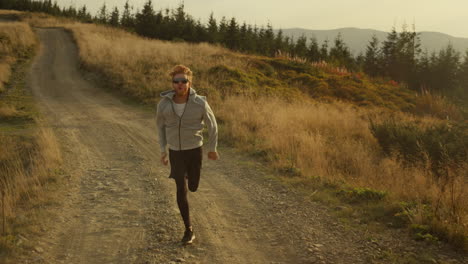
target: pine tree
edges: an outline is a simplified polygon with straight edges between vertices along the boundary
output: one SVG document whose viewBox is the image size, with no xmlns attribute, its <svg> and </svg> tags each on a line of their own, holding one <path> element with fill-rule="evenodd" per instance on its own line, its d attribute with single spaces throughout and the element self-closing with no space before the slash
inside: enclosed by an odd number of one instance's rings
<svg viewBox="0 0 468 264">
<path fill-rule="evenodd" d="M 418 62 L 417 69 L 417 86 L 413 88 L 419 90 L 421 89 L 424 90 L 430 89 L 430 86 L 432 82 L 433 75 L 432 70 L 433 72 L 433 64 L 428 52 L 427 48 L 422 54 Z M 435 57 L 435 54 L 432 55 Z"/>
<path fill-rule="evenodd" d="M 349 49 L 342 39 L 341 33 L 338 33 L 337 37 L 335 38 L 334 45 L 330 50 L 329 57 L 330 60 L 338 65 L 346 67 L 350 70 L 353 66 L 353 59 L 349 50 Z"/>
<path fill-rule="evenodd" d="M 258 54 L 267 55 L 267 44 L 265 40 L 265 31 L 264 27 L 259 27 L 261 28 L 254 28 L 256 29 L 255 31 L 256 49 L 254 52 L 255 52 Z"/>
<path fill-rule="evenodd" d="M 411 87 L 414 87 L 417 82 L 416 78 L 417 66 L 417 59 L 421 53 L 420 46 L 419 36 L 416 32 L 413 25 L 413 31 L 411 32 L 407 30 L 407 26 L 405 23 L 402 27 L 402 32 L 399 34 L 396 47 L 396 59 L 393 71 L 394 78 L 407 84 Z"/>
<path fill-rule="evenodd" d="M 310 43 L 308 47 L 307 55 L 306 56 L 310 61 L 315 62 L 316 62 L 320 60 L 320 51 L 318 43 L 316 38 L 315 37 L 311 37 L 313 38 L 310 38 Z"/>
<path fill-rule="evenodd" d="M 266 28 L 263 32 L 263 35 L 260 41 L 262 42 L 261 46 L 264 48 L 264 53 L 262 54 L 269 56 L 274 56 L 275 52 L 274 47 L 274 32 L 271 24 L 269 23 L 268 23 Z"/>
<path fill-rule="evenodd" d="M 247 43 L 248 41 L 248 28 L 246 23 L 244 21 L 243 23 L 239 30 L 239 48 L 240 50 L 245 52 L 249 50 L 249 47 Z"/>
<path fill-rule="evenodd" d="M 215 17 L 214 19 L 213 13 L 211 13 L 208 22 L 207 30 L 208 32 L 208 42 L 212 43 L 216 43 L 219 42 L 218 29 L 217 23 Z"/>
<path fill-rule="evenodd" d="M 244 47 L 245 47 L 245 51 L 256 52 L 257 48 L 257 42 L 256 25 L 254 29 L 251 24 L 247 26 L 246 41 Z"/>
<path fill-rule="evenodd" d="M 323 61 L 327 61 L 328 59 L 328 42 L 329 42 L 327 38 L 322 44 L 320 50 L 320 60 Z"/>
<path fill-rule="evenodd" d="M 184 3 L 182 2 L 172 13 L 172 17 L 173 17 L 171 25 L 172 32 L 173 34 L 172 39 L 186 39 L 189 34 L 187 25 L 186 20 L 187 16 L 184 10 Z"/>
<path fill-rule="evenodd" d="M 468 88 L 468 49 L 465 51 L 463 63 L 460 66 L 459 74 L 458 74 L 460 81 L 461 82 L 465 84 Z"/>
<path fill-rule="evenodd" d="M 412 87 L 417 89 L 418 87 L 414 85 L 417 84 L 418 80 L 417 79 L 417 71 L 418 59 L 420 56 L 422 51 L 421 46 L 420 34 L 416 32 L 415 27 L 413 24 L 413 31 L 411 32 L 409 44 L 408 49 L 409 47 L 409 52 L 411 69 L 410 75 L 408 77 L 408 82 Z"/>
<path fill-rule="evenodd" d="M 99 9 L 98 14 L 96 18 L 97 22 L 99 23 L 106 24 L 108 21 L 108 15 L 106 7 L 106 6 L 105 2 L 102 7 Z"/>
<path fill-rule="evenodd" d="M 380 56 L 379 41 L 375 34 L 374 34 L 368 44 L 366 50 L 365 55 L 363 61 L 363 66 L 364 72 L 365 72 L 371 76 L 375 77 L 381 73 L 380 64 L 379 65 Z"/>
<path fill-rule="evenodd" d="M 13 9 L 13 0 L 3 0 L 1 1 L 0 2 L 0 9 Z"/>
<path fill-rule="evenodd" d="M 135 31 L 140 35 L 147 37 L 155 37 L 154 28 L 156 23 L 155 18 L 156 18 L 154 10 L 152 5 L 152 1 L 148 0 L 144 5 L 143 10 L 140 12 L 136 14 L 135 25 Z"/>
<path fill-rule="evenodd" d="M 231 49 L 238 49 L 240 45 L 239 40 L 239 29 L 236 21 L 234 17 L 232 17 L 230 21 L 229 25 L 226 32 L 226 46 Z"/>
<path fill-rule="evenodd" d="M 218 34 L 219 38 L 219 42 L 223 44 L 224 45 L 226 45 L 226 37 L 228 25 L 226 18 L 223 16 L 219 24 L 219 29 Z"/>
<path fill-rule="evenodd" d="M 125 3 L 124 10 L 122 15 L 121 22 L 122 27 L 127 28 L 133 28 L 135 23 L 133 15 L 132 16 L 130 8 L 128 1 Z"/>
<path fill-rule="evenodd" d="M 77 18 L 81 21 L 89 23 L 93 21 L 92 20 L 91 16 L 88 12 L 86 7 L 85 5 L 78 11 Z"/>
<path fill-rule="evenodd" d="M 355 62 L 356 66 L 355 69 L 356 71 L 360 71 L 362 72 L 364 67 L 364 63 L 365 57 L 363 53 L 361 51 L 358 55 L 357 57 L 356 55 Z"/>
<path fill-rule="evenodd" d="M 198 20 L 195 26 L 196 39 L 194 40 L 197 42 L 208 42 L 209 38 L 208 36 L 208 32 L 207 30 L 203 25 L 200 20 Z"/>
<path fill-rule="evenodd" d="M 184 6 L 183 1 L 177 8 L 175 12 L 174 13 L 175 22 L 178 24 L 182 25 L 185 22 L 187 14 L 186 14 L 184 10 Z"/>
<path fill-rule="evenodd" d="M 78 13 L 74 7 L 72 6 L 71 6 L 64 10 L 64 11 L 63 15 L 70 18 L 77 18 L 77 13 Z"/>
<path fill-rule="evenodd" d="M 45 6 L 45 10 L 44 10 L 45 12 L 50 14 L 52 12 L 53 8 L 52 0 L 48 0 L 44 2 L 46 3 Z"/>
<path fill-rule="evenodd" d="M 44 0 L 43 3 L 43 7 L 42 12 L 49 14 L 51 13 L 53 5 L 52 0 Z"/>
<path fill-rule="evenodd" d="M 194 19 L 191 16 L 187 15 L 186 16 L 184 22 L 182 22 L 183 27 L 182 34 L 178 37 L 181 39 L 188 41 L 193 42 L 197 41 L 198 35 L 197 37 L 196 27 L 196 23 Z"/>
<path fill-rule="evenodd" d="M 61 11 L 60 12 L 60 7 L 58 5 L 56 1 L 55 1 L 53 5 L 51 14 L 55 16 L 56 16 L 60 15 Z"/>
<path fill-rule="evenodd" d="M 166 22 L 164 16 L 161 9 L 155 14 L 154 21 L 154 30 L 153 32 L 154 36 L 161 39 L 169 39 L 167 38 L 166 38 L 168 29 L 165 28 L 167 28 L 169 23 Z"/>
<path fill-rule="evenodd" d="M 459 70 L 457 73 L 457 79 L 459 86 L 457 93 L 458 92 L 455 96 L 459 96 L 461 100 L 462 100 L 466 103 L 468 100 L 468 48 L 465 53 L 463 62 L 464 63 L 460 64 Z"/>
<path fill-rule="evenodd" d="M 382 54 L 381 58 L 382 58 L 381 64 L 384 70 L 384 74 L 392 78 L 396 78 L 394 73 L 396 69 L 397 71 L 397 48 L 398 34 L 394 26 L 391 31 L 387 36 L 387 39 L 383 42 L 382 49 Z"/>
<path fill-rule="evenodd" d="M 111 14 L 109 22 L 110 25 L 117 27 L 120 25 L 119 20 L 119 11 L 116 6 L 115 8 L 114 6 L 114 9 Z"/>
<path fill-rule="evenodd" d="M 284 51 L 285 53 L 286 48 L 284 44 L 283 30 L 282 32 L 281 28 L 277 33 L 275 37 L 274 44 L 274 46 L 273 44 L 275 54 L 279 52 L 283 53 Z"/>
<path fill-rule="evenodd" d="M 301 35 L 296 42 L 293 54 L 296 56 L 303 58 L 306 58 L 308 52 L 307 43 L 307 38 L 303 35 Z"/>
<path fill-rule="evenodd" d="M 448 94 L 454 91 L 458 85 L 457 78 L 457 74 L 459 70 L 460 62 L 460 54 L 453 48 L 452 44 L 448 44 L 446 48 L 440 51 L 433 69 L 434 73 L 438 78 L 433 81 L 432 88 L 443 94 Z"/>
</svg>

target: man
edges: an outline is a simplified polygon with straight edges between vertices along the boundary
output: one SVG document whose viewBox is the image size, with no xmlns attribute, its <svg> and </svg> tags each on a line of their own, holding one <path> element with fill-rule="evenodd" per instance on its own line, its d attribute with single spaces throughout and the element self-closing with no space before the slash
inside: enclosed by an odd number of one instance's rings
<svg viewBox="0 0 468 264">
<path fill-rule="evenodd" d="M 188 182 L 188 189 L 193 192 L 197 190 L 200 178 L 200 172 L 202 165 L 202 148 L 203 142 L 202 131 L 205 123 L 207 125 L 209 138 L 208 145 L 208 158 L 212 160 L 218 160 L 217 145 L 217 123 L 214 115 L 204 96 L 200 96 L 196 94 L 195 90 L 191 88 L 193 75 L 191 71 L 188 67 L 181 65 L 176 65 L 170 74 L 172 81 L 172 90 L 161 93 L 162 98 L 157 107 L 157 123 L 161 153 L 161 161 L 164 165 L 168 165 L 166 146 L 169 148 L 169 157 L 171 172 L 169 177 L 175 179 L 177 190 L 177 203 L 185 226 L 185 230 L 182 242 L 185 244 L 191 244 L 195 237 L 190 219 L 189 208 L 187 197 L 187 180 Z"/>
</svg>

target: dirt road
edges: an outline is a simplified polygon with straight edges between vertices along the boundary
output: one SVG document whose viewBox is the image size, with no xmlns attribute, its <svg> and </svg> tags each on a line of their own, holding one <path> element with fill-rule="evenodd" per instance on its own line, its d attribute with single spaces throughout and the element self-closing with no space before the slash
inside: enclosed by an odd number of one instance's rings
<svg viewBox="0 0 468 264">
<path fill-rule="evenodd" d="M 226 148 L 220 148 L 221 160 L 215 162 L 205 160 L 199 192 L 188 194 L 197 239 L 193 246 L 182 247 L 179 242 L 183 232 L 183 225 L 177 209 L 174 182 L 168 178 L 168 167 L 160 166 L 154 114 L 124 103 L 88 81 L 78 69 L 78 53 L 70 35 L 61 29 L 37 29 L 43 47 L 32 67 L 29 82 L 48 120 L 58 136 L 64 155 L 64 168 L 68 183 L 63 201 L 53 209 L 54 221 L 45 231 L 34 253 L 34 259 L 26 258 L 21 261 L 40 263 L 167 263 L 175 262 L 194 263 L 369 263 L 392 262 L 382 257 L 387 249 L 397 255 L 409 254 L 417 248 L 411 241 L 393 243 L 400 233 L 369 240 L 365 229 L 345 228 L 328 214 L 326 209 L 317 204 L 305 201 L 300 196 L 271 180 L 267 170 Z"/>
</svg>

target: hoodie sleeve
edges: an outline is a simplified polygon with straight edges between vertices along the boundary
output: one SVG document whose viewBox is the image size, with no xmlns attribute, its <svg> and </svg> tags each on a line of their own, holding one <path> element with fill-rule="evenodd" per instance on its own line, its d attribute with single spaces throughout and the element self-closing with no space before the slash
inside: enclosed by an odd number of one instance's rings
<svg viewBox="0 0 468 264">
<path fill-rule="evenodd" d="M 158 132 L 158 136 L 160 148 L 160 152 L 162 153 L 166 153 L 166 148 L 167 142 L 165 125 L 165 121 L 164 117 L 162 113 L 162 104 L 163 100 L 161 100 L 157 106 L 156 121 L 157 128 Z"/>
<path fill-rule="evenodd" d="M 206 125 L 207 125 L 209 138 L 208 141 L 208 151 L 211 152 L 215 152 L 217 151 L 218 131 L 216 119 L 212 110 L 207 102 L 205 100 L 205 112 L 203 118 Z"/>
</svg>

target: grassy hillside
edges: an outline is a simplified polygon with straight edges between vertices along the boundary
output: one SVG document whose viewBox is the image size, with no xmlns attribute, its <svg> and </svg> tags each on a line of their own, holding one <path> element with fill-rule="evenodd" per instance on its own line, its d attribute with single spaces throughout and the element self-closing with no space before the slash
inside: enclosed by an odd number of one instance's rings
<svg viewBox="0 0 468 264">
<path fill-rule="evenodd" d="M 465 190 L 467 185 L 467 130 L 465 121 L 453 122 L 439 118 L 462 119 L 457 109 L 441 99 L 430 95 L 419 96 L 395 83 L 372 79 L 362 74 L 355 74 L 323 64 L 311 64 L 287 58 L 268 58 L 235 53 L 219 47 L 206 44 L 175 43 L 144 39 L 118 29 L 88 24 L 64 23 L 64 27 L 72 33 L 78 45 L 83 69 L 99 75 L 105 81 L 107 88 L 119 91 L 151 105 L 157 102 L 159 92 L 172 88 L 167 72 L 176 64 L 186 64 L 195 72 L 194 87 L 201 94 L 207 96 L 221 124 L 221 140 L 261 158 L 284 175 L 283 180 L 295 185 L 316 197 L 354 204 L 350 211 L 372 212 L 370 218 L 393 223 L 398 226 L 412 224 L 416 238 L 431 241 L 443 238 L 463 248 L 467 248 L 468 194 Z M 32 23 L 44 25 L 57 22 L 32 17 Z"/>
<path fill-rule="evenodd" d="M 9 251 L 14 250 L 18 241 L 17 234 L 22 231 L 29 220 L 25 220 L 33 213 L 32 207 L 45 198 L 44 190 L 46 183 L 54 179 L 54 172 L 60 161 L 60 153 L 52 130 L 41 127 L 41 123 L 32 94 L 26 87 L 26 74 L 29 68 L 29 62 L 37 46 L 37 41 L 34 33 L 27 23 L 15 22 L 0 22 L 0 147 L 0 262 Z M 23 220 L 19 220 L 19 215 L 23 215 Z M 2 15 L 6 11 L 1 11 Z"/>
<path fill-rule="evenodd" d="M 141 100 L 147 102 L 156 100 L 160 92 L 168 88 L 167 73 L 172 66 L 182 61 L 196 72 L 196 87 L 213 97 L 222 97 L 226 95 L 239 95 L 256 96 L 265 95 L 286 97 L 287 99 L 308 97 L 328 99 L 340 99 L 362 105 L 386 106 L 394 110 L 414 110 L 417 99 L 414 93 L 391 82 L 380 80 L 372 80 L 362 74 L 351 74 L 342 69 L 323 64 L 313 64 L 282 58 L 269 58 L 235 53 L 223 48 L 206 44 L 175 43 L 160 41 L 151 41 L 118 29 L 88 24 L 68 24 L 67 28 L 71 30 L 79 46 L 83 65 L 86 69 L 101 73 L 108 78 L 109 85 Z M 40 26 L 56 26 L 58 21 L 33 17 L 28 20 Z"/>
</svg>

